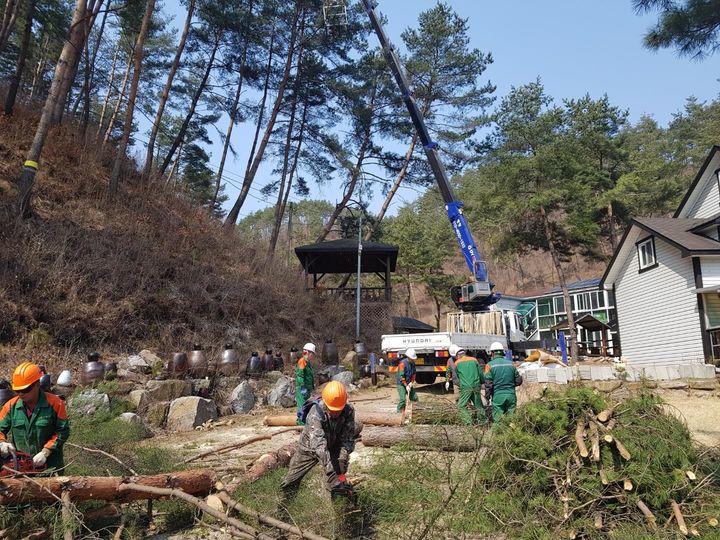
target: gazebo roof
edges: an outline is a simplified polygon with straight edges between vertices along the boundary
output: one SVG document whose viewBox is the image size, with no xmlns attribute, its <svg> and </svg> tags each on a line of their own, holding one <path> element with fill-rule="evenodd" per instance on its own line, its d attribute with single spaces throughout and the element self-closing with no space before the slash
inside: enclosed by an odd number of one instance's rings
<svg viewBox="0 0 720 540">
<path fill-rule="evenodd" d="M 311 274 L 334 273 L 352 273 L 357 271 L 358 239 L 341 239 L 300 246 L 295 248 L 295 253 L 307 273 Z M 388 260 L 390 264 L 389 272 L 395 272 L 398 253 L 398 246 L 374 242 L 367 242 L 363 241 L 362 246 L 361 269 L 363 273 L 385 272 Z"/>
</svg>

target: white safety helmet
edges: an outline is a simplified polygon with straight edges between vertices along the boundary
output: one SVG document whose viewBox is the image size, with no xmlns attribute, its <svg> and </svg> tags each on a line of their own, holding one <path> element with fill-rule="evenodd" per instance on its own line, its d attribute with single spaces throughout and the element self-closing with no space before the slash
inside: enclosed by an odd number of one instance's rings
<svg viewBox="0 0 720 540">
<path fill-rule="evenodd" d="M 491 353 L 494 352 L 504 352 L 505 350 L 504 346 L 499 342 L 496 341 L 491 344 L 490 349 L 489 349 Z"/>
<path fill-rule="evenodd" d="M 316 353 L 316 346 L 312 343 L 307 343 L 303 346 L 303 350 L 314 353 Z"/>
<path fill-rule="evenodd" d="M 462 351 L 462 349 L 458 346 L 454 344 L 451 344 L 449 348 L 449 353 L 451 357 L 456 357 L 458 353 Z"/>
<path fill-rule="evenodd" d="M 416 358 L 417 360 L 417 354 L 415 350 L 416 349 L 410 348 L 406 350 L 405 355 L 407 358 L 415 360 Z"/>
</svg>

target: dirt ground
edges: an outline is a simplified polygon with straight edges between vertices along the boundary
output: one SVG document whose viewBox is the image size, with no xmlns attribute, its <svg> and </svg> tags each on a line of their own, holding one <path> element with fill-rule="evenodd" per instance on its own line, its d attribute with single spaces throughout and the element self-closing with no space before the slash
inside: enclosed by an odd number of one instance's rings
<svg viewBox="0 0 720 540">
<path fill-rule="evenodd" d="M 278 432 L 288 428 L 275 427 L 271 428 L 263 426 L 263 418 L 267 415 L 281 415 L 294 414 L 294 409 L 275 409 L 264 407 L 255 410 L 249 415 L 239 415 L 221 418 L 225 425 L 186 434 L 164 434 L 149 440 L 148 444 L 166 446 L 180 451 L 184 456 L 189 457 L 236 443 L 258 435 Z M 666 402 L 668 411 L 684 419 L 688 426 L 696 443 L 706 446 L 720 445 L 720 397 L 717 393 L 691 390 L 656 390 Z M 267 440 L 260 441 L 240 449 L 230 451 L 219 456 L 210 456 L 197 460 L 198 465 L 214 468 L 226 481 L 241 474 L 245 466 L 264 453 L 273 451 L 294 440 L 298 436 L 293 432 L 286 432 Z M 394 413 L 397 402 L 397 394 L 394 386 L 387 385 L 374 388 L 363 388 L 349 397 L 359 412 L 372 413 Z M 418 392 L 420 400 L 452 400 L 451 396 L 443 395 L 442 382 L 420 386 Z M 517 395 L 520 404 L 541 394 L 543 385 L 531 384 L 520 388 Z M 351 458 L 351 462 L 366 462 L 374 452 L 359 443 Z"/>
</svg>

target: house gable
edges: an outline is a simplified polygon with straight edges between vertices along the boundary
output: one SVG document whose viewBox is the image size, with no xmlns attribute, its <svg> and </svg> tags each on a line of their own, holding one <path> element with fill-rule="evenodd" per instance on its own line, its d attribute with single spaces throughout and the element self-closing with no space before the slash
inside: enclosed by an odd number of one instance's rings
<svg viewBox="0 0 720 540">
<path fill-rule="evenodd" d="M 720 192 L 715 171 L 720 168 L 720 146 L 713 146 L 710 152 L 673 216 L 675 218 L 708 218 L 717 214 L 720 209 Z"/>
</svg>

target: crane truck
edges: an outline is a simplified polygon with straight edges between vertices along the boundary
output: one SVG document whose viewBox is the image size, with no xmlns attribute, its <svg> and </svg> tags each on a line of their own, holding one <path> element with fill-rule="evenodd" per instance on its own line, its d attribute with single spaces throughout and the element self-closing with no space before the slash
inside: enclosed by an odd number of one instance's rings
<svg viewBox="0 0 720 540">
<path fill-rule="evenodd" d="M 493 291 L 494 285 L 488 278 L 486 263 L 482 259 L 462 210 L 463 204 L 455 194 L 446 170 L 440 158 L 438 145 L 432 138 L 421 111 L 416 101 L 408 78 L 397 54 L 386 34 L 380 19 L 375 10 L 377 3 L 372 0 L 361 0 L 380 43 L 386 61 L 400 90 L 402 97 L 419 138 L 445 205 L 446 212 L 459 246 L 472 277 L 468 282 L 451 288 L 451 297 L 459 312 L 448 314 L 447 332 L 383 335 L 381 349 L 391 363 L 408 348 L 414 348 L 418 355 L 416 363 L 418 383 L 431 384 L 439 373 L 444 373 L 451 343 L 484 357 L 492 342 L 499 341 L 508 349 L 512 348 L 518 351 L 523 347 L 520 343 L 525 337 L 521 329 L 519 317 L 514 311 L 494 307 L 501 295 Z M 325 0 L 324 11 L 327 23 L 328 17 L 345 9 L 345 0 Z"/>
</svg>

